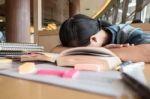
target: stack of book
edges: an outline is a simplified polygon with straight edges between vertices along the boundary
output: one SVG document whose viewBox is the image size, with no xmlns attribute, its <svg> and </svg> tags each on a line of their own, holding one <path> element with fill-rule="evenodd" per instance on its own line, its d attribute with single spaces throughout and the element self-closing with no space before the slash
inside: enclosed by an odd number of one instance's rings
<svg viewBox="0 0 150 99">
<path fill-rule="evenodd" d="M 0 56 L 2 57 L 8 55 L 22 55 L 29 52 L 42 52 L 44 50 L 43 46 L 38 46 L 37 44 L 31 43 L 0 43 Z"/>
</svg>

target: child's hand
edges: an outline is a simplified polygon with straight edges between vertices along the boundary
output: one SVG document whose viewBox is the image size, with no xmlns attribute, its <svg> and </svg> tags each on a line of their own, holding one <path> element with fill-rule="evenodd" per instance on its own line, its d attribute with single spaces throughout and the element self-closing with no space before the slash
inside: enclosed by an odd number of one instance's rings
<svg viewBox="0 0 150 99">
<path fill-rule="evenodd" d="M 128 43 L 126 44 L 109 44 L 103 47 L 110 49 L 113 48 L 119 48 L 123 47 L 134 46 L 134 44 L 130 44 Z"/>
</svg>

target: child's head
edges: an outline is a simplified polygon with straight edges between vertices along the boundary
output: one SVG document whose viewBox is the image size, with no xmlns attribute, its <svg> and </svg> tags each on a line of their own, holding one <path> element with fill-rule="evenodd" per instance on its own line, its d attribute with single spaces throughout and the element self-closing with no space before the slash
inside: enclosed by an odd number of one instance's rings
<svg viewBox="0 0 150 99">
<path fill-rule="evenodd" d="M 76 15 L 70 18 L 65 21 L 64 22 L 61 26 L 59 33 L 60 40 L 63 46 L 68 47 L 74 47 L 85 46 L 89 45 L 91 41 L 90 42 L 91 37 L 97 33 L 102 29 L 106 27 L 110 26 L 110 24 L 106 22 L 97 20 L 95 20 L 87 16 L 81 14 L 77 14 L 79 15 Z"/>
</svg>

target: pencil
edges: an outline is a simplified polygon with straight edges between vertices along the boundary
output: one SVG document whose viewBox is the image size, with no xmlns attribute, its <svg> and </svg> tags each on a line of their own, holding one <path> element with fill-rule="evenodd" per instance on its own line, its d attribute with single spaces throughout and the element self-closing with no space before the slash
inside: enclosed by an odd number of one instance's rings
<svg viewBox="0 0 150 99">
<path fill-rule="evenodd" d="M 126 73 L 122 72 L 122 79 L 125 84 L 126 84 L 132 89 L 143 99 L 150 99 L 150 89 L 146 86 L 135 79 Z"/>
</svg>

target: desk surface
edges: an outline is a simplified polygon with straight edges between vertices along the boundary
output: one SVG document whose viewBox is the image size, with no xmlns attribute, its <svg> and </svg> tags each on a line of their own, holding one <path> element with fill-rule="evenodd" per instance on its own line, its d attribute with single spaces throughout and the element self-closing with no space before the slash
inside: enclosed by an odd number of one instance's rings
<svg viewBox="0 0 150 99">
<path fill-rule="evenodd" d="M 114 97 L 105 96 L 91 93 L 75 90 L 71 89 L 67 89 L 62 87 L 55 86 L 37 82 L 24 80 L 10 77 L 0 75 L 0 99 L 51 99 L 49 98 L 58 99 L 62 99 L 60 98 L 67 99 L 86 99 L 101 99 L 99 98 L 106 99 L 114 99 Z M 150 72 L 150 64 L 146 64 L 144 71 L 145 76 L 148 82 L 148 85 L 150 85 L 150 76 L 149 78 Z M 129 94 L 129 96 L 123 96 L 119 98 L 122 99 L 127 99 L 125 98 L 130 97 L 132 99 L 131 97 L 133 97 L 133 94 Z"/>
</svg>

